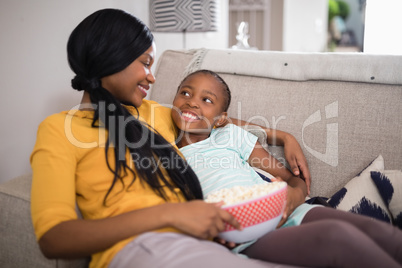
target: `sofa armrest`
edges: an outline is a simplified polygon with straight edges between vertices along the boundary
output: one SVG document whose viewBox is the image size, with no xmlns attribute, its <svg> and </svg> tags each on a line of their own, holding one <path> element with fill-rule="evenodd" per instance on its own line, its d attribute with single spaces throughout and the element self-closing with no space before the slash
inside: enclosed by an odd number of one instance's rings
<svg viewBox="0 0 402 268">
<path fill-rule="evenodd" d="M 12 268 L 29 267 L 37 267 L 46 268 L 54 267 L 63 268 L 88 267 L 88 259 L 66 260 L 62 260 L 58 259 L 52 260 L 46 258 L 41 252 L 35 237 L 31 219 L 30 208 L 31 173 L 15 178 L 5 183 L 0 184 L 0 232 L 1 236 L 0 243 L 0 262 L 2 267 Z"/>
</svg>

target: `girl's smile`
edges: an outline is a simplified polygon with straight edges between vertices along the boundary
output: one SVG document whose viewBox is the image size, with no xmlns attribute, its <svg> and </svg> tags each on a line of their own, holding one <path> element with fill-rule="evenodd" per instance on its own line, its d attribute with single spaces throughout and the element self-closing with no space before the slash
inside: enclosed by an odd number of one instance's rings
<svg viewBox="0 0 402 268">
<path fill-rule="evenodd" d="M 201 120 L 200 116 L 199 116 L 195 113 L 191 111 L 187 110 L 183 111 L 181 111 L 181 117 L 184 121 L 189 122 L 195 121 L 197 120 Z"/>
<path fill-rule="evenodd" d="M 222 84 L 218 81 L 212 75 L 203 73 L 198 73 L 190 76 L 182 82 L 173 102 L 172 117 L 177 127 L 181 130 L 189 133 L 193 133 L 209 135 L 210 132 L 223 115 L 226 119 L 226 112 L 223 111 L 225 103 L 225 99 L 224 92 L 222 88 Z"/>
</svg>

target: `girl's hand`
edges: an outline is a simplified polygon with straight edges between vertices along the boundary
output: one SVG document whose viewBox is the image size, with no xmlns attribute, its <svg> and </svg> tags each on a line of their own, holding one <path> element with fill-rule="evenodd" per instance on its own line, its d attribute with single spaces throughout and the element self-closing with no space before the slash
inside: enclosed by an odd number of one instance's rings
<svg viewBox="0 0 402 268">
<path fill-rule="evenodd" d="M 224 203 L 209 203 L 199 200 L 194 200 L 186 203 L 172 204 L 171 209 L 166 214 L 169 218 L 170 225 L 187 234 L 202 239 L 207 239 L 215 237 L 224 230 L 225 224 L 224 226 L 225 221 L 233 226 L 238 230 L 241 230 L 242 228 L 239 222 L 228 212 L 219 207 Z"/>
<path fill-rule="evenodd" d="M 300 189 L 289 186 L 288 185 L 287 191 L 288 189 L 287 196 L 286 205 L 281 221 L 278 223 L 277 228 L 281 226 L 286 222 L 288 218 L 297 207 L 303 203 L 304 203 L 304 199 L 305 199 L 301 190 Z M 271 179 L 271 181 L 282 181 L 282 179 L 278 177 Z"/>
<path fill-rule="evenodd" d="M 301 178 L 305 181 L 307 188 L 307 194 L 309 195 L 310 193 L 311 177 L 307 162 L 302 150 L 299 144 L 295 138 L 291 135 L 287 135 L 284 141 L 284 152 L 286 160 L 290 164 L 291 171 L 294 175 Z"/>
</svg>

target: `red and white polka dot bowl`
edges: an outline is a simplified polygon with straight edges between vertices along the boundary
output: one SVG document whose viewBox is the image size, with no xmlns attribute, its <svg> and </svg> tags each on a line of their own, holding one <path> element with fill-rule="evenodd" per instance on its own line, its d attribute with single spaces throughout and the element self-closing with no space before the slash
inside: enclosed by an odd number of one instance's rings
<svg viewBox="0 0 402 268">
<path fill-rule="evenodd" d="M 221 207 L 229 212 L 239 221 L 243 228 L 243 230 L 239 231 L 229 224 L 226 224 L 225 231 L 220 233 L 219 237 L 227 241 L 232 242 L 241 243 L 254 240 L 275 229 L 281 219 L 286 206 L 287 192 L 287 184 L 283 183 L 282 187 L 264 196 L 233 205 Z"/>
</svg>

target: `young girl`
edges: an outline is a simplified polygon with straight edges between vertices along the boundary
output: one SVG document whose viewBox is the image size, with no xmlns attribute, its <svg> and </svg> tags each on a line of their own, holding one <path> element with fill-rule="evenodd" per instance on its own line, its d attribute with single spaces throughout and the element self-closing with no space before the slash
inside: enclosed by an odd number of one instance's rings
<svg viewBox="0 0 402 268">
<path fill-rule="evenodd" d="M 150 70 L 155 58 L 155 46 L 152 35 L 147 27 L 135 17 L 121 10 L 105 9 L 91 14 L 76 27 L 69 38 L 67 48 L 69 64 L 75 75 L 71 86 L 83 93 L 80 109 L 52 115 L 45 119 L 39 126 L 36 143 L 30 159 L 33 172 L 31 203 L 32 221 L 39 245 L 45 256 L 49 258 L 75 258 L 91 256 L 90 267 L 201 267 L 221 267 L 225 265 L 232 267 L 272 267 L 270 263 L 239 258 L 224 247 L 209 240 L 223 230 L 225 221 L 241 229 L 238 222 L 217 204 L 208 204 L 202 201 L 203 195 L 197 177 L 171 145 L 174 141 L 175 131 L 170 115 L 170 110 L 151 101 L 144 100 L 150 85 L 156 80 Z M 156 165 L 160 159 L 169 161 L 166 166 Z M 77 217 L 76 205 L 82 214 L 83 220 Z"/>
<path fill-rule="evenodd" d="M 238 127 L 227 123 L 227 112 L 231 98 L 228 86 L 220 76 L 208 70 L 201 70 L 188 75 L 180 84 L 173 103 L 172 117 L 180 132 L 176 143 L 199 179 L 205 196 L 214 191 L 238 185 L 250 185 L 265 183 L 251 166 L 260 168 L 288 182 L 289 193 L 298 195 L 304 198 L 306 194 L 306 186 L 300 178 L 295 177 L 258 144 L 257 138 Z M 236 249 L 250 257 L 268 261 L 313 267 L 402 267 L 402 232 L 391 225 L 362 216 L 319 206 L 301 204 L 300 199 L 292 198 L 299 201 L 291 205 L 287 210 L 292 213 L 282 228 L 267 234 L 251 244 L 244 245 Z"/>
</svg>

